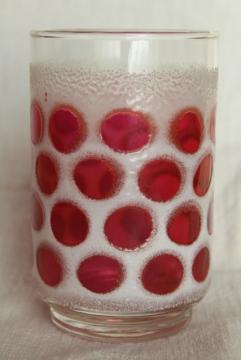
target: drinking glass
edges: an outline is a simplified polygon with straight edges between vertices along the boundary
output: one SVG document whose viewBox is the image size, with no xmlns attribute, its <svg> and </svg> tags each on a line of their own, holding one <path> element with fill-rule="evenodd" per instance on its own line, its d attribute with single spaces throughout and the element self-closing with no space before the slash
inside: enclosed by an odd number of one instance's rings
<svg viewBox="0 0 241 360">
<path fill-rule="evenodd" d="M 217 34 L 209 31 L 119 30 L 76 30 L 31 31 L 32 55 L 30 70 L 31 92 L 32 186 L 32 231 L 34 255 L 33 272 L 39 295 L 49 307 L 53 323 L 65 330 L 93 339 L 136 340 L 170 335 L 182 329 L 190 320 L 193 306 L 204 296 L 210 281 L 210 243 L 212 232 L 214 139 L 217 77 L 216 45 Z"/>
</svg>

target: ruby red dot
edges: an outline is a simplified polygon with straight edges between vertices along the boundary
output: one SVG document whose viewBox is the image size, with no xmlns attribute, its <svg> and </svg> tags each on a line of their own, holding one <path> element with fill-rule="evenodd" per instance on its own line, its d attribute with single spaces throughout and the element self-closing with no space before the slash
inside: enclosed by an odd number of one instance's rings
<svg viewBox="0 0 241 360">
<path fill-rule="evenodd" d="M 201 113 L 196 109 L 190 108 L 192 109 L 186 109 L 177 114 L 177 115 L 174 119 L 171 124 L 170 131 L 170 137 L 171 141 L 175 144 L 178 149 L 185 153 L 193 154 L 198 150 L 201 144 L 202 139 L 203 135 L 203 121 Z"/>
<path fill-rule="evenodd" d="M 141 280 L 143 285 L 145 289 L 154 294 L 163 295 L 171 293 L 175 291 L 180 285 L 183 278 L 184 270 L 182 263 L 176 256 L 167 253 L 163 253 L 163 254 L 156 256 L 149 261 L 145 266 L 141 276 Z"/>
<path fill-rule="evenodd" d="M 31 139 L 33 144 L 35 145 L 40 143 L 42 139 L 44 130 L 44 123 L 43 114 L 40 105 L 35 101 L 33 101 L 31 105 Z"/>
<path fill-rule="evenodd" d="M 63 278 L 63 269 L 60 257 L 59 256 L 56 251 L 47 245 L 43 244 L 45 245 L 39 245 L 41 246 L 37 249 L 36 256 L 36 263 L 38 272 L 43 282 L 49 286 L 53 287 L 58 286 L 61 282 Z"/>
<path fill-rule="evenodd" d="M 199 251 L 194 260 L 192 268 L 192 273 L 194 278 L 197 282 L 201 282 L 205 280 L 207 276 L 209 270 L 210 262 L 210 257 L 209 250 L 206 246 Z"/>
<path fill-rule="evenodd" d="M 209 189 L 212 177 L 213 167 L 213 158 L 211 154 L 208 154 L 203 158 L 199 164 L 194 176 L 193 183 L 193 187 L 196 194 L 201 197 L 205 195 Z"/>
<path fill-rule="evenodd" d="M 201 218 L 200 213 L 197 207 L 193 205 L 184 204 L 174 211 L 171 215 L 167 225 L 167 232 L 170 239 L 174 242 L 181 245 L 189 245 L 193 243 L 198 237 L 200 232 L 201 226 Z"/>
<path fill-rule="evenodd" d="M 37 182 L 41 190 L 44 194 L 48 195 L 52 194 L 55 190 L 57 186 L 58 182 L 58 172 L 56 162 L 48 155 L 44 153 L 40 153 L 42 154 L 39 154 L 36 160 L 36 167 L 35 169 Z"/>
<path fill-rule="evenodd" d="M 182 180 L 181 172 L 179 168 L 175 162 L 171 160 L 163 158 L 159 158 L 148 162 L 144 165 L 139 174 L 138 179 L 138 184 L 141 191 L 146 197 L 154 201 L 161 202 L 165 202 L 172 199 L 179 192 Z"/>
<path fill-rule="evenodd" d="M 44 214 L 42 202 L 37 194 L 33 194 L 32 197 L 32 226 L 34 230 L 39 231 L 40 231 L 43 225 L 44 221 Z"/>
<path fill-rule="evenodd" d="M 119 287 L 123 280 L 123 266 L 118 260 L 108 256 L 102 255 L 94 255 L 87 258 L 81 262 L 77 271 L 77 276 L 81 284 L 87 289 L 92 292 L 102 294 L 108 293 L 114 290 Z"/>
<path fill-rule="evenodd" d="M 122 178 L 122 173 L 118 165 L 114 161 L 100 157 L 96 157 L 92 156 L 94 157 L 89 157 L 82 160 L 76 165 L 74 172 L 74 179 L 76 184 L 79 189 L 86 197 L 97 200 L 106 199 L 112 197 L 119 189 Z"/>
<path fill-rule="evenodd" d="M 209 235 L 212 235 L 213 231 L 213 199 L 211 199 L 209 206 L 207 218 L 207 227 Z"/>
<path fill-rule="evenodd" d="M 102 122 L 101 127 L 101 135 L 104 142 L 111 148 L 115 151 L 127 153 L 139 150 L 149 143 L 153 133 L 151 124 L 147 116 L 138 111 L 134 111 L 129 109 L 122 110 L 116 110 L 107 115 Z"/>
<path fill-rule="evenodd" d="M 59 152 L 64 153 L 69 153 L 75 151 L 80 145 L 84 140 L 86 136 L 86 126 L 82 115 L 78 111 L 71 107 L 62 105 L 55 109 L 52 113 L 49 120 L 49 134 L 52 142 L 54 146 Z"/>
<path fill-rule="evenodd" d="M 105 223 L 104 230 L 106 236 L 109 242 L 116 247 L 120 249 L 127 250 L 133 250 L 138 248 L 142 246 L 150 238 L 153 228 L 153 224 L 151 216 L 147 210 L 139 206 L 131 205 L 126 206 L 116 210 L 108 217 Z"/>
<path fill-rule="evenodd" d="M 89 225 L 88 220 L 86 215 L 80 208 L 75 205 L 71 203 L 66 201 L 62 201 L 55 204 L 52 210 L 51 215 L 51 227 L 54 235 L 57 240 L 62 244 L 68 246 L 75 246 L 81 243 L 86 239 L 88 232 Z"/>
</svg>

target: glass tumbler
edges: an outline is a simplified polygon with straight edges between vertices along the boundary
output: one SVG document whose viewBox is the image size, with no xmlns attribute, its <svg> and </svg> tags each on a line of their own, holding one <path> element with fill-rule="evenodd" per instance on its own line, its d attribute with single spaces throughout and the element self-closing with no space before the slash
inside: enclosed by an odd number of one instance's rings
<svg viewBox="0 0 241 360">
<path fill-rule="evenodd" d="M 33 272 L 39 295 L 49 307 L 53 323 L 67 331 L 94 339 L 125 340 L 136 340 L 170 335 L 182 329 L 190 320 L 193 306 L 204 296 L 210 281 L 210 243 L 212 232 L 214 139 L 217 75 L 216 51 L 217 35 L 213 32 L 191 31 L 51 30 L 31 32 L 32 54 L 30 70 L 31 92 L 32 186 L 32 231 L 34 254 Z"/>
</svg>

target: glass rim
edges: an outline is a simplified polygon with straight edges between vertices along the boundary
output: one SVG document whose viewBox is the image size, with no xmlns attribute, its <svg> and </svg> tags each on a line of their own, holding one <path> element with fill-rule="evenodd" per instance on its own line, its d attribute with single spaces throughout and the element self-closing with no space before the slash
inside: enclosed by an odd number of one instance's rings
<svg viewBox="0 0 241 360">
<path fill-rule="evenodd" d="M 111 28 L 107 29 L 103 28 L 64 28 L 62 29 L 56 29 L 30 30 L 30 36 L 34 38 L 40 38 L 63 39 L 72 39 L 88 37 L 101 37 L 106 38 L 115 36 L 119 37 L 128 38 L 156 38 L 174 40 L 197 39 L 215 39 L 219 37 L 218 31 L 199 30 L 177 29 L 121 29 L 117 29 Z"/>
</svg>

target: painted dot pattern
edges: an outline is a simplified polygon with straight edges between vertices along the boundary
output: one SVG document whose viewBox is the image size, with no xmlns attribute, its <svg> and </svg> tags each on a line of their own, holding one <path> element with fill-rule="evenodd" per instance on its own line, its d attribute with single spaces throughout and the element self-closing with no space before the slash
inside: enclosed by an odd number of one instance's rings
<svg viewBox="0 0 241 360">
<path fill-rule="evenodd" d="M 105 234 L 107 237 L 108 241 L 116 247 L 122 249 L 133 250 L 142 246 L 148 239 L 151 235 L 153 228 L 152 218 L 148 211 L 142 207 L 133 205 L 129 205 L 118 209 L 111 214 L 107 219 L 105 223 L 104 230 Z"/>
<path fill-rule="evenodd" d="M 194 260 L 192 268 L 192 273 L 194 278 L 197 282 L 201 282 L 205 280 L 208 274 L 209 269 L 210 259 L 209 249 L 206 246 L 199 251 Z"/>
<path fill-rule="evenodd" d="M 81 251 L 75 275 L 80 286 L 91 292 L 102 295 L 113 292 L 123 285 L 130 269 L 124 265 L 125 251 L 137 254 L 154 241 L 154 234 L 158 233 L 159 254 L 149 257 L 148 252 L 143 261 L 143 267 L 135 277 L 149 296 L 155 295 L 161 296 L 170 294 L 179 290 L 185 277 L 185 260 L 181 259 L 178 248 L 183 245 L 191 247 L 194 242 L 198 240 L 204 222 L 198 204 L 184 202 L 176 207 L 175 202 L 186 186 L 186 172 L 185 163 L 174 158 L 172 153 L 149 158 L 144 156 L 141 166 L 136 169 L 136 186 L 143 204 L 130 204 L 126 200 L 107 213 L 104 219 L 102 232 L 98 235 L 120 254 L 120 258 L 106 253 L 97 254 L 93 252 L 82 258 Z M 53 287 L 60 285 L 64 279 L 65 260 L 64 255 L 66 247 L 81 247 L 88 239 L 92 224 L 91 214 L 86 214 L 85 203 L 94 199 L 100 201 L 115 198 L 123 189 L 127 175 L 124 161 L 118 161 L 118 156 L 128 159 L 128 154 L 153 146 L 155 118 L 151 121 L 144 113 L 130 109 L 122 109 L 109 112 L 100 123 L 99 132 L 99 143 L 108 147 L 108 157 L 100 153 L 77 158 L 68 170 L 71 174 L 71 186 L 77 186 L 79 196 L 74 204 L 66 195 L 64 200 L 60 198 L 52 205 L 50 213 L 45 216 L 43 203 L 37 193 L 33 193 L 32 202 L 33 212 L 32 227 L 38 233 L 49 219 L 54 240 L 62 250 L 61 254 L 45 243 L 39 246 L 36 251 L 36 265 L 39 276 L 46 285 Z M 81 112 L 69 105 L 61 105 L 53 109 L 48 119 L 48 136 L 52 147 L 66 158 L 79 150 L 84 142 L 88 145 L 88 135 L 84 117 Z M 204 120 L 200 111 L 194 108 L 180 110 L 174 118 L 170 119 L 167 138 L 170 144 L 176 147 L 175 153 L 188 154 L 189 157 L 201 149 L 204 135 Z M 61 161 L 49 152 L 39 151 L 35 157 L 35 175 L 39 190 L 44 195 L 51 195 L 56 192 L 60 179 L 66 175 L 61 174 Z M 192 192 L 199 197 L 206 197 L 212 178 L 213 160 L 212 153 L 201 156 L 193 171 Z M 204 247 L 196 254 L 192 264 L 193 279 L 198 283 L 204 282 L 208 274 L 210 258 L 208 248 Z M 42 141 L 44 127 L 42 111 L 37 103 L 33 102 L 31 110 L 32 142 L 35 146 Z M 162 203 L 161 207 L 171 200 L 175 201 L 162 230 L 155 229 L 155 219 L 159 213 L 153 210 L 151 204 Z M 170 242 L 175 243 L 176 253 L 162 252 L 162 236 L 166 233 Z M 208 234 L 212 234 L 212 203 L 211 201 L 205 222 Z M 213 136 L 209 129 L 206 133 L 213 141 Z M 95 239 L 97 252 L 99 239 Z M 112 158 L 111 152 L 118 153 Z"/>
<path fill-rule="evenodd" d="M 58 202 L 53 208 L 51 214 L 51 227 L 56 239 L 61 243 L 67 246 L 74 246 L 79 244 L 83 242 L 86 238 L 88 231 L 89 226 L 87 217 L 83 211 L 75 205 L 69 202 Z"/>
<path fill-rule="evenodd" d="M 197 207 L 193 205 L 184 204 L 174 211 L 171 215 L 167 225 L 167 232 L 170 239 L 174 242 L 181 245 L 189 245 L 193 243 L 198 237 L 200 232 L 201 226 L 201 218 L 200 213 Z"/>
<path fill-rule="evenodd" d="M 44 213 L 43 206 L 42 202 L 37 194 L 33 193 L 35 194 L 32 194 L 32 226 L 34 230 L 39 231 L 40 231 L 43 226 L 44 220 Z"/>
<path fill-rule="evenodd" d="M 119 287 L 123 279 L 123 268 L 121 264 L 118 260 L 108 256 L 102 255 L 94 255 L 82 261 L 78 268 L 77 272 L 77 276 L 81 284 L 87 289 L 95 293 L 101 293 L 103 294 L 108 293 Z"/>
<path fill-rule="evenodd" d="M 183 276 L 184 271 L 183 266 L 180 260 L 176 256 L 169 254 L 161 254 L 151 259 L 146 265 L 142 273 L 141 280 L 143 285 L 145 289 L 152 293 L 160 295 L 164 295 L 170 293 L 174 291 L 178 288 L 181 283 Z"/>
<path fill-rule="evenodd" d="M 215 106 L 211 113 L 208 126 L 208 134 L 213 143 L 215 144 L 216 137 L 215 130 L 216 113 L 216 109 Z"/>
<path fill-rule="evenodd" d="M 61 260 L 57 252 L 47 245 L 40 245 L 37 250 L 36 255 L 36 262 L 37 268 L 39 275 L 45 284 L 52 287 L 58 286 L 61 282 L 63 278 L 63 268 Z"/>
<path fill-rule="evenodd" d="M 213 158 L 211 154 L 207 154 L 201 161 L 198 167 L 194 176 L 193 183 L 194 190 L 197 195 L 201 197 L 205 195 L 209 189 L 212 177 L 213 167 Z"/>
<path fill-rule="evenodd" d="M 55 148 L 62 153 L 69 153 L 75 151 L 80 145 L 84 141 L 86 134 L 86 126 L 82 115 L 77 112 L 76 110 L 71 107 L 67 106 L 60 106 L 54 110 L 50 117 L 49 122 L 49 135 L 52 142 Z"/>
<path fill-rule="evenodd" d="M 111 160 L 93 156 L 82 160 L 76 165 L 74 172 L 74 179 L 77 186 L 82 193 L 87 197 L 91 199 L 99 200 L 108 198 L 114 195 L 118 191 L 121 181 L 121 171 L 118 165 Z"/>
<path fill-rule="evenodd" d="M 208 234 L 211 235 L 212 235 L 213 231 L 213 198 L 212 198 L 209 205 L 207 217 L 207 226 Z"/>
<path fill-rule="evenodd" d="M 148 198 L 154 201 L 161 202 L 165 202 L 172 199 L 178 192 L 180 188 L 182 180 L 181 172 L 179 168 L 175 162 L 171 160 L 163 158 L 155 159 L 146 163 L 139 173 L 138 182 L 139 187 L 142 193 Z"/>
<path fill-rule="evenodd" d="M 101 125 L 101 135 L 104 142 L 111 148 L 115 151 L 124 152 L 131 152 L 136 151 L 142 148 L 148 144 L 153 134 L 153 130 L 151 124 L 149 120 L 145 115 L 140 112 L 135 111 L 126 109 L 127 110 L 118 110 L 114 111 L 106 116 Z"/>
<path fill-rule="evenodd" d="M 39 104 L 35 101 L 33 101 L 31 105 L 31 138 L 32 142 L 34 145 L 38 144 L 42 141 L 44 130 L 44 119 L 42 110 Z"/>
<path fill-rule="evenodd" d="M 185 153 L 193 154 L 198 150 L 201 144 L 203 133 L 203 122 L 201 114 L 197 109 L 186 109 L 178 114 L 173 121 L 171 125 L 170 133 L 170 137 L 173 142 L 177 147 L 179 149 Z"/>
<path fill-rule="evenodd" d="M 55 190 L 57 186 L 59 177 L 58 174 L 57 165 L 55 161 L 49 155 L 44 153 L 40 153 L 37 158 L 36 161 L 36 169 L 35 167 L 36 174 L 36 178 L 41 191 L 45 194 L 48 195 L 52 194 Z"/>
</svg>

